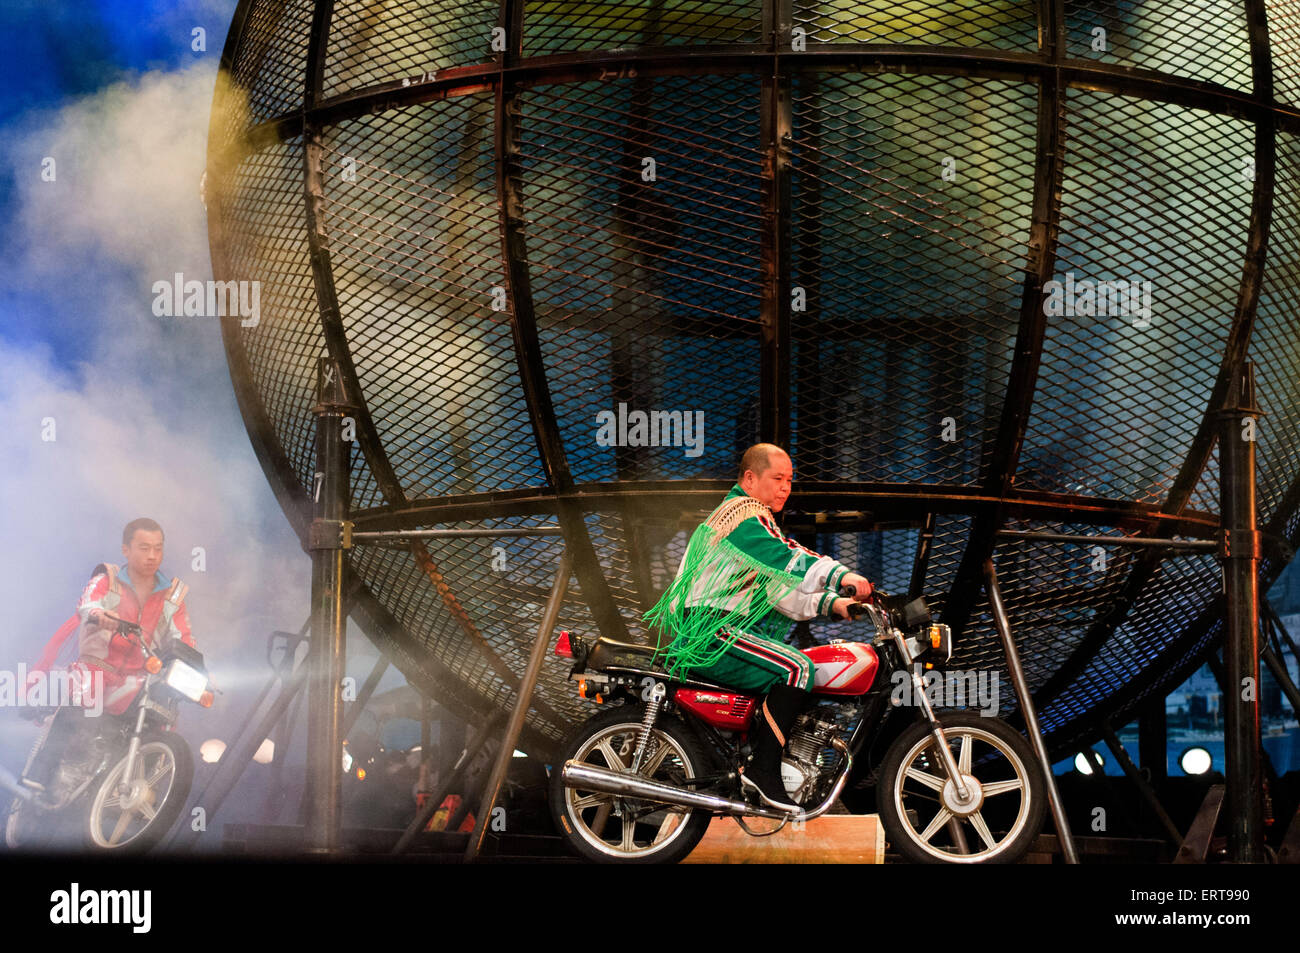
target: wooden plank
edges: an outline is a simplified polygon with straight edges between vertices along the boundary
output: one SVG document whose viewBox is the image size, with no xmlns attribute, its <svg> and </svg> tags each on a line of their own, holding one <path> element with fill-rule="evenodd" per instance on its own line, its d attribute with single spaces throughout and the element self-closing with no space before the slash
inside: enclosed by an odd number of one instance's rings
<svg viewBox="0 0 1300 953">
<path fill-rule="evenodd" d="M 884 862 L 885 846 L 884 830 L 877 815 L 848 815 L 828 814 L 799 826 L 789 825 L 771 837 L 752 837 L 744 832 L 731 817 L 714 817 L 701 841 L 682 863 L 778 863 L 782 864 L 823 863 L 851 864 Z M 776 822 L 755 819 L 746 821 L 755 830 L 770 829 Z"/>
</svg>

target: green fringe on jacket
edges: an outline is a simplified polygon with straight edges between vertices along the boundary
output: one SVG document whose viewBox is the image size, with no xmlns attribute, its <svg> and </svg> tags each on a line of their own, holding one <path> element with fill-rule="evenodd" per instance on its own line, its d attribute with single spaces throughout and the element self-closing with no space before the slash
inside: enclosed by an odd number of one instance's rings
<svg viewBox="0 0 1300 953">
<path fill-rule="evenodd" d="M 646 623 L 672 636 L 671 643 L 662 650 L 665 669 L 674 676 L 689 668 L 707 667 L 718 661 L 741 632 L 781 642 L 792 621 L 773 607 L 797 588 L 802 579 L 758 562 L 705 523 L 696 528 L 688 543 L 683 566 L 669 588 L 643 618 Z M 720 630 L 724 633 L 721 642 L 713 638 Z"/>
</svg>

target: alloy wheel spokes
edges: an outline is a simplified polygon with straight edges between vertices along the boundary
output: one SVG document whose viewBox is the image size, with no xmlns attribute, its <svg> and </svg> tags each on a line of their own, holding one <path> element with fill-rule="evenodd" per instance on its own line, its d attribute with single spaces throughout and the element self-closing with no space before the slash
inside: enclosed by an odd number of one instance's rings
<svg viewBox="0 0 1300 953">
<path fill-rule="evenodd" d="M 615 752 L 608 738 L 602 738 L 597 744 L 597 748 L 604 756 L 610 769 L 625 772 L 627 767 L 620 756 Z"/>
<path fill-rule="evenodd" d="M 663 762 L 669 753 L 669 747 L 667 744 L 660 742 L 658 748 L 652 756 L 643 764 L 639 773 L 647 777 L 653 776 L 653 774 Z"/>
<path fill-rule="evenodd" d="M 997 842 L 981 815 L 978 811 L 966 818 L 975 828 L 987 848 L 991 849 L 995 847 Z"/>
<path fill-rule="evenodd" d="M 607 800 L 598 807 L 595 816 L 591 825 L 591 829 L 598 838 L 602 836 L 607 822 L 613 806 L 613 799 L 611 795 Z"/>
<path fill-rule="evenodd" d="M 945 826 L 947 822 L 954 815 L 945 807 L 941 806 L 933 819 L 920 835 L 920 839 L 928 844 L 929 842 L 939 830 Z"/>
<path fill-rule="evenodd" d="M 929 774 L 915 767 L 909 767 L 906 771 L 906 777 L 915 780 L 929 788 L 941 792 L 945 783 L 945 779 L 938 776 Z"/>
<path fill-rule="evenodd" d="M 580 811 L 593 806 L 606 806 L 612 804 L 613 795 L 605 793 L 596 793 L 584 797 L 578 798 L 572 802 L 572 806 L 575 811 Z"/>
<path fill-rule="evenodd" d="M 983 791 L 985 798 L 1013 791 L 1024 791 L 1024 782 L 1019 777 L 1005 781 L 991 782 L 983 785 Z"/>
<path fill-rule="evenodd" d="M 169 758 L 165 755 L 160 756 L 159 767 L 147 778 L 146 785 L 151 788 L 155 785 L 172 770 L 172 765 Z"/>
<path fill-rule="evenodd" d="M 134 813 L 132 810 L 123 810 L 120 815 L 112 833 L 108 840 L 109 846 L 117 846 L 122 836 L 125 832 Z"/>
</svg>

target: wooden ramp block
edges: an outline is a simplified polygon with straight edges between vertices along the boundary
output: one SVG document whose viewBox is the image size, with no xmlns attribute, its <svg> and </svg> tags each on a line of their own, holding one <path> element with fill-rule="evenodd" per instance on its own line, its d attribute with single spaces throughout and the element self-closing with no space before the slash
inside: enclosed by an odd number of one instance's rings
<svg viewBox="0 0 1300 953">
<path fill-rule="evenodd" d="M 877 815 L 825 815 L 796 828 L 791 824 L 771 837 L 750 837 L 730 817 L 717 817 L 712 820 L 703 838 L 683 863 L 772 863 L 788 864 L 809 863 L 883 863 L 885 852 L 884 830 Z M 755 830 L 769 829 L 775 822 L 758 819 L 746 821 Z"/>
</svg>

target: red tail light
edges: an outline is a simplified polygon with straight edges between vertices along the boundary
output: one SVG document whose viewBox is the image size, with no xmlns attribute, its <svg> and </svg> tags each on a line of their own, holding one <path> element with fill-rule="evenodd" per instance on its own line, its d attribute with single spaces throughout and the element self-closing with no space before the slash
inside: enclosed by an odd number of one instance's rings
<svg viewBox="0 0 1300 953">
<path fill-rule="evenodd" d="M 567 630 L 562 630 L 555 646 L 555 654 L 568 658 L 573 658 L 573 654 L 569 638 L 569 634 Z"/>
</svg>

